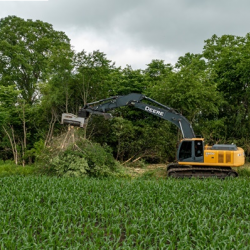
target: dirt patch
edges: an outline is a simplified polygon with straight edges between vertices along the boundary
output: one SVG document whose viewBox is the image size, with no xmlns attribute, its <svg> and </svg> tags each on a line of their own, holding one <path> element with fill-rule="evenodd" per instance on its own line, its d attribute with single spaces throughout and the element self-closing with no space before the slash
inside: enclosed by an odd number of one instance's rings
<svg viewBox="0 0 250 250">
<path fill-rule="evenodd" d="M 130 176 L 133 177 L 138 177 L 142 176 L 149 175 L 153 177 L 161 178 L 165 178 L 166 176 L 166 169 L 167 165 L 165 164 L 152 164 L 150 165 L 145 166 L 147 167 L 140 168 L 126 167 Z"/>
</svg>

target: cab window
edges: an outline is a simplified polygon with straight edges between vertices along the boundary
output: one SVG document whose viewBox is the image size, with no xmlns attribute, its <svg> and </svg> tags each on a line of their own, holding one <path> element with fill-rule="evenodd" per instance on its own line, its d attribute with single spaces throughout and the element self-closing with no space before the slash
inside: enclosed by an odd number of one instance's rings
<svg viewBox="0 0 250 250">
<path fill-rule="evenodd" d="M 193 157 L 192 156 L 192 141 L 183 141 L 180 149 L 179 155 L 179 159 L 184 159 Z"/>
<path fill-rule="evenodd" d="M 198 157 L 203 156 L 203 145 L 202 141 L 195 141 L 195 157 Z"/>
</svg>

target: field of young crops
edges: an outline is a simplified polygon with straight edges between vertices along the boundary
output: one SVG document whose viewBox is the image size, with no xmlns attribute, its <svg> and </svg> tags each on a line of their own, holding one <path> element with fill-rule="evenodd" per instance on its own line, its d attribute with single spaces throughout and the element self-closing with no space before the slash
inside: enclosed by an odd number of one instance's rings
<svg viewBox="0 0 250 250">
<path fill-rule="evenodd" d="M 250 249 L 250 178 L 241 178 L 222 180 L 211 179 L 207 180 L 178 180 L 174 179 L 160 180 L 107 180 L 40 177 L 14 177 L 0 178 L 0 249 L 122 249 Z"/>
</svg>

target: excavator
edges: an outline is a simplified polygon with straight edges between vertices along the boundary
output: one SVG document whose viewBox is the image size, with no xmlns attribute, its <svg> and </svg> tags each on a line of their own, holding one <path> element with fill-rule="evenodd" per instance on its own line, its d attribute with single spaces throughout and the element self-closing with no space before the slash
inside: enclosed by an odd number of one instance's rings
<svg viewBox="0 0 250 250">
<path fill-rule="evenodd" d="M 180 129 L 183 138 L 180 142 L 178 148 L 175 162 L 168 164 L 167 169 L 167 175 L 170 177 L 180 178 L 187 177 L 196 177 L 200 178 L 213 177 L 221 178 L 230 177 L 237 177 L 238 173 L 231 167 L 239 167 L 245 164 L 245 157 L 244 150 L 234 144 L 215 144 L 211 146 L 205 145 L 204 138 L 201 138 L 195 135 L 191 123 L 181 114 L 172 108 L 162 104 L 142 94 L 134 93 L 129 93 L 131 94 L 120 96 L 115 96 L 105 99 L 100 100 L 95 102 L 89 103 L 79 110 L 78 116 L 68 113 L 62 113 L 61 124 L 69 124 L 72 126 L 84 127 L 86 124 L 90 114 L 97 115 L 102 115 L 107 119 L 113 117 L 108 111 L 124 106 L 132 106 L 155 116 L 159 117 L 172 123 Z M 147 104 L 149 103 L 153 103 L 155 105 Z"/>
</svg>

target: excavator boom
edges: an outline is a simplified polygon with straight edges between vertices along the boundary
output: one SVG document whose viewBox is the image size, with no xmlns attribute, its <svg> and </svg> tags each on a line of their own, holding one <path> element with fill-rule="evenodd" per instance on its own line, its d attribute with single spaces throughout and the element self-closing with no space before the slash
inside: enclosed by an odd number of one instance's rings
<svg viewBox="0 0 250 250">
<path fill-rule="evenodd" d="M 124 106 L 133 106 L 136 108 L 171 122 L 177 126 L 181 131 L 184 138 L 194 138 L 196 137 L 192 127 L 189 121 L 183 116 L 177 112 L 173 109 L 154 100 L 144 95 L 135 93 L 133 93 L 123 96 L 116 96 L 105 99 L 100 100 L 96 102 L 89 103 L 83 108 L 79 112 L 79 116 L 82 116 L 83 118 L 87 118 L 89 114 L 102 115 L 106 118 L 112 117 L 106 113 L 112 110 Z M 141 101 L 146 100 L 147 102 L 156 104 L 158 106 L 154 106 L 150 104 Z M 63 119 L 61 123 L 64 123 Z"/>
</svg>

